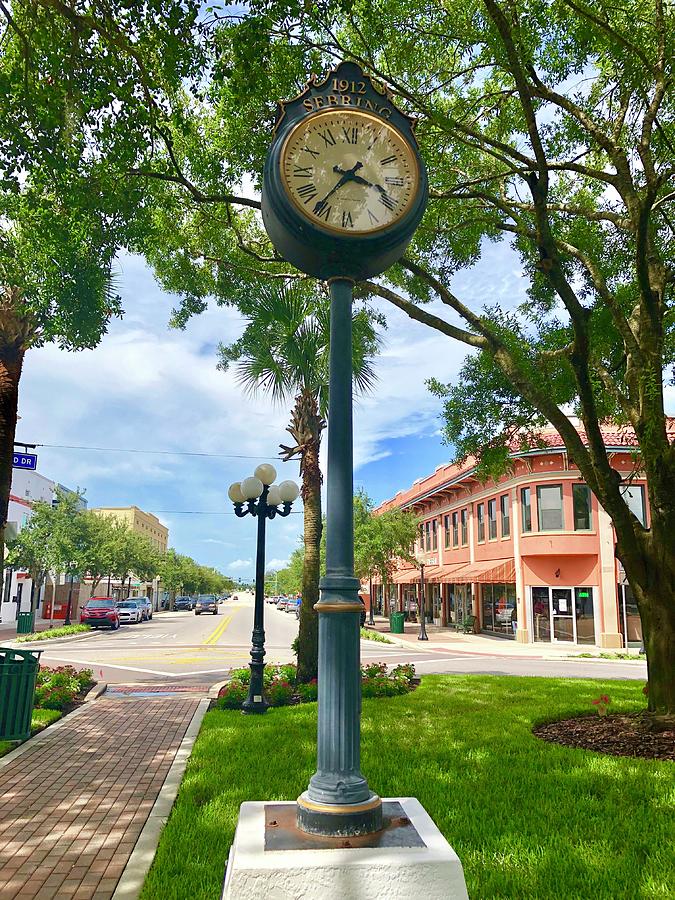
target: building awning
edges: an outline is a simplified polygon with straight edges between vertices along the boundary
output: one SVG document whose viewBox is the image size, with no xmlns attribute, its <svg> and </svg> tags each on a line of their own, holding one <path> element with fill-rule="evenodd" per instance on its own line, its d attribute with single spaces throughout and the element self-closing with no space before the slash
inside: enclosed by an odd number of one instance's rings
<svg viewBox="0 0 675 900">
<path fill-rule="evenodd" d="M 515 562 L 513 558 L 499 560 L 487 560 L 465 565 L 461 570 L 456 573 L 456 582 L 461 583 L 510 583 L 515 582 Z"/>
<path fill-rule="evenodd" d="M 394 573 L 392 577 L 392 583 L 399 584 L 405 584 L 412 583 L 419 579 L 419 570 L 415 569 L 403 569 L 405 570 L 400 570 Z"/>
</svg>

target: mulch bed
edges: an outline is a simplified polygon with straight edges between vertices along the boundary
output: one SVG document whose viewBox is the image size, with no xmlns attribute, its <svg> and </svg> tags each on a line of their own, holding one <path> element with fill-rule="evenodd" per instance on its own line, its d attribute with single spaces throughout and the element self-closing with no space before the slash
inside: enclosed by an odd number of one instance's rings
<svg viewBox="0 0 675 900">
<path fill-rule="evenodd" d="M 609 716 L 582 716 L 542 725 L 533 729 L 533 733 L 541 739 L 566 746 L 590 750 L 611 755 L 675 761 L 675 729 L 658 731 L 650 729 L 651 720 L 645 713 L 641 713 Z"/>
</svg>

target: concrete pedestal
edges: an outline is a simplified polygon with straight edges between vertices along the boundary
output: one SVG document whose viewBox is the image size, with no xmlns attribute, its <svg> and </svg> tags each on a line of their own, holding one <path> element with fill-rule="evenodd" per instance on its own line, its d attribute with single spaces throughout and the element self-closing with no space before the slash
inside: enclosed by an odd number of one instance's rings
<svg viewBox="0 0 675 900">
<path fill-rule="evenodd" d="M 237 828 L 229 857 L 222 900 L 380 900 L 468 900 L 461 861 L 416 798 L 393 798 L 383 800 L 386 828 L 374 835 L 343 839 L 307 835 L 290 826 L 295 820 L 295 803 L 250 802 L 242 804 Z"/>
</svg>

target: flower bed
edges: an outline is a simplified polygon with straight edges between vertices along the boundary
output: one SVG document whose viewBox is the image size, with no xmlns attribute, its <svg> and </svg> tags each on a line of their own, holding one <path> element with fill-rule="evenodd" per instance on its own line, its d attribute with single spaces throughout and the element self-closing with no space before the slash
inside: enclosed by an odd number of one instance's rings
<svg viewBox="0 0 675 900">
<path fill-rule="evenodd" d="M 265 696 L 269 704 L 274 707 L 301 703 L 316 702 L 318 695 L 318 686 L 316 678 L 308 683 L 297 683 L 297 667 L 293 664 L 275 666 L 269 665 L 265 667 L 263 679 Z M 362 697 L 389 697 L 407 693 L 416 687 L 415 669 L 412 664 L 399 665 L 389 671 L 387 665 L 382 662 L 361 666 Z M 250 668 L 231 670 L 231 681 L 221 689 L 216 705 L 220 708 L 238 709 L 247 697 L 250 680 Z"/>
<path fill-rule="evenodd" d="M 92 677 L 93 673 L 91 669 L 76 670 L 73 666 L 62 666 L 55 668 L 41 666 L 37 677 L 34 704 L 35 709 L 46 709 L 63 711 L 72 707 L 80 701 L 94 682 Z"/>
</svg>

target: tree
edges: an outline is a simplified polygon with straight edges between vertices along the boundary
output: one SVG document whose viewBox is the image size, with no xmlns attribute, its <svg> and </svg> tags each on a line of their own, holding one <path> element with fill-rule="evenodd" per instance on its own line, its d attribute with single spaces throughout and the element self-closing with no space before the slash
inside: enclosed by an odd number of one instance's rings
<svg viewBox="0 0 675 900">
<path fill-rule="evenodd" d="M 361 579 L 375 575 L 380 579 L 384 589 L 385 597 L 394 570 L 399 560 L 410 562 L 415 560 L 413 549 L 418 529 L 418 519 L 412 511 L 395 509 L 386 511 L 380 514 L 373 514 L 373 502 L 364 492 L 360 492 L 354 497 L 355 521 L 355 569 L 357 576 Z"/>
<path fill-rule="evenodd" d="M 232 193 L 240 182 L 258 184 L 268 141 L 264 127 L 249 129 L 251 120 L 273 127 L 274 99 L 293 96 L 311 71 L 325 70 L 337 58 L 352 57 L 391 91 L 395 99 L 418 120 L 417 134 L 430 176 L 430 206 L 406 257 L 382 277 L 356 286 L 363 296 L 379 296 L 414 319 L 463 344 L 474 353 L 468 391 L 449 393 L 449 437 L 460 437 L 460 452 L 477 445 L 492 472 L 514 438 L 527 447 L 541 423 L 550 422 L 562 437 L 570 457 L 614 522 L 619 557 L 640 608 L 649 670 L 649 708 L 654 712 L 675 715 L 675 445 L 664 407 L 663 376 L 673 364 L 675 336 L 672 203 L 675 198 L 673 72 L 675 57 L 675 8 L 661 0 L 586 3 L 582 0 L 455 0 L 423 7 L 408 0 L 307 5 L 255 0 L 246 15 L 220 19 L 214 26 L 219 54 L 206 94 L 212 106 L 182 125 L 179 155 L 154 154 L 148 165 L 161 188 L 162 209 L 145 249 L 164 285 L 185 291 L 184 313 L 201 309 L 210 292 L 238 304 L 253 278 L 291 278 L 295 273 L 274 255 L 253 212 L 258 200 Z M 509 239 L 530 286 L 526 305 L 498 310 L 453 290 L 452 275 L 477 263 L 487 242 Z M 610 419 L 633 430 L 648 485 L 652 524 L 646 529 L 630 511 L 602 439 L 601 424 Z M 470 420 L 491 385 L 499 385 L 498 404 L 483 409 L 480 439 Z M 430 298 L 442 301 L 447 318 L 424 308 Z M 204 159 L 205 135 L 217 132 L 220 139 Z M 572 420 L 577 414 L 584 425 L 583 438 Z"/>
<path fill-rule="evenodd" d="M 318 644 L 318 617 L 314 607 L 319 597 L 320 551 L 322 525 L 321 506 L 321 475 L 319 459 L 322 432 L 325 426 L 328 398 L 329 302 L 326 293 L 311 290 L 300 282 L 292 285 L 272 285 L 261 283 L 253 298 L 239 305 L 248 320 L 242 337 L 230 347 L 221 347 L 221 368 L 226 368 L 235 361 L 240 381 L 248 391 L 264 390 L 279 402 L 296 398 L 287 430 L 294 441 L 288 446 L 280 445 L 284 461 L 300 458 L 301 491 L 304 507 L 304 546 L 302 592 L 298 649 L 298 678 L 305 682 L 317 676 Z M 353 363 L 354 383 L 357 391 L 365 391 L 372 385 L 374 378 L 371 361 L 378 345 L 371 316 L 363 308 L 353 313 Z"/>
<path fill-rule="evenodd" d="M 111 318 L 122 312 L 111 283 L 111 268 L 117 248 L 130 245 L 143 217 L 142 183 L 131 176 L 131 169 L 148 144 L 160 139 L 169 94 L 188 83 L 200 66 L 196 22 L 199 4 L 185 0 L 159 0 L 150 4 L 111 0 L 103 11 L 95 0 L 69 3 L 58 0 L 17 0 L 0 4 L 0 396 L 0 552 L 3 544 L 9 497 L 20 377 L 26 350 L 52 341 L 69 350 L 93 347 L 99 342 Z"/>
</svg>

